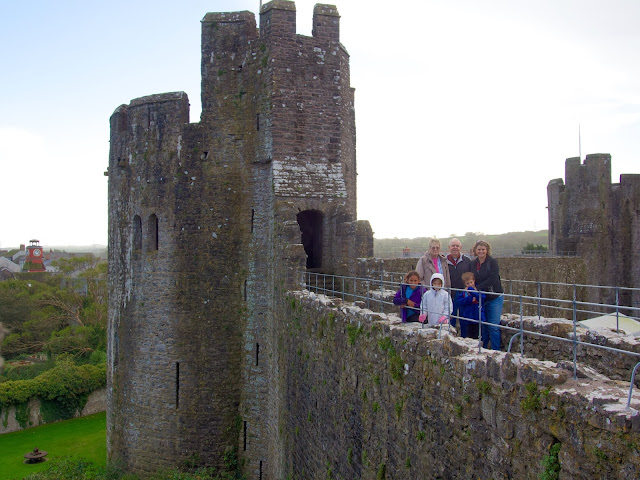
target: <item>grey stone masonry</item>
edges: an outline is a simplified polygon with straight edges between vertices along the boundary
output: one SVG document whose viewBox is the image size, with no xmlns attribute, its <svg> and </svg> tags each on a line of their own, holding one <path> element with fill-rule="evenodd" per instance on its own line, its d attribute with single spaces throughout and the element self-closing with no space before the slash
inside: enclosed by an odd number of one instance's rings
<svg viewBox="0 0 640 480">
<path fill-rule="evenodd" d="M 589 154 L 582 163 L 580 158 L 567 158 L 565 165 L 565 179 L 552 179 L 548 185 L 549 247 L 551 252 L 576 252 L 587 263 L 588 283 L 599 285 L 615 285 L 627 287 L 640 287 L 640 174 L 622 174 L 619 183 L 611 183 L 611 154 Z M 640 292 L 622 291 L 619 300 L 624 305 L 640 307 Z M 599 302 L 615 304 L 615 291 L 603 292 Z"/>
<path fill-rule="evenodd" d="M 303 291 L 294 291 L 282 301 L 279 315 L 282 385 L 287 392 L 287 404 L 282 420 L 288 455 L 286 470 L 288 478 L 388 478 L 399 479 L 436 478 L 537 479 L 558 466 L 560 479 L 621 479 L 640 478 L 640 393 L 635 390 L 629 411 L 626 407 L 628 383 L 613 381 L 584 365 L 577 381 L 563 364 L 489 350 L 478 353 L 477 341 L 450 336 L 416 324 L 402 324 L 396 314 L 387 315 L 356 307 L 351 303 Z M 559 449 L 554 460 L 551 448 Z"/>
<path fill-rule="evenodd" d="M 109 460 L 120 461 L 128 470 L 144 474 L 190 462 L 205 466 L 221 466 L 226 451 L 242 458 L 248 478 L 280 479 L 287 454 L 278 431 L 286 400 L 281 389 L 273 302 L 298 280 L 297 271 L 304 268 L 333 273 L 351 272 L 357 256 L 372 256 L 372 232 L 368 222 L 356 220 L 356 176 L 354 90 L 350 86 L 349 55 L 339 41 L 339 14 L 334 6 L 316 5 L 312 38 L 296 34 L 294 2 L 275 0 L 261 7 L 259 26 L 251 12 L 207 13 L 201 23 L 202 114 L 199 123 L 189 123 L 189 99 L 184 91 L 141 97 L 117 108 L 111 118 L 111 146 L 109 160 L 109 291 L 107 435 Z"/>
</svg>

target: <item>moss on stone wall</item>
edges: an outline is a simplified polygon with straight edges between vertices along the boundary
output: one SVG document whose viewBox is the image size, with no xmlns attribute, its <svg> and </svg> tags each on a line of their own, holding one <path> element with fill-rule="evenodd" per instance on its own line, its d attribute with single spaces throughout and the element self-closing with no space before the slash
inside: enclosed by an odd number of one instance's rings
<svg viewBox="0 0 640 480">
<path fill-rule="evenodd" d="M 625 479 L 640 473 L 640 461 L 626 445 L 634 445 L 640 440 L 637 413 L 613 412 L 598 399 L 618 391 L 619 398 L 608 397 L 614 404 L 626 394 L 615 384 L 604 386 L 592 379 L 571 380 L 568 372 L 536 360 L 488 350 L 478 355 L 476 343 L 446 336 L 438 340 L 436 331 L 409 324 L 393 324 L 388 318 L 337 300 L 295 291 L 282 303 L 276 319 L 280 328 L 292 333 L 283 337 L 281 367 L 283 388 L 288 402 L 281 434 L 289 460 L 285 471 L 292 477 L 325 477 L 329 463 L 333 478 L 376 478 L 381 472 L 395 479 L 413 479 L 418 471 L 425 478 L 514 478 L 533 479 L 561 468 L 566 478 L 601 477 Z M 291 330 L 291 319 L 294 315 L 301 327 Z"/>
</svg>

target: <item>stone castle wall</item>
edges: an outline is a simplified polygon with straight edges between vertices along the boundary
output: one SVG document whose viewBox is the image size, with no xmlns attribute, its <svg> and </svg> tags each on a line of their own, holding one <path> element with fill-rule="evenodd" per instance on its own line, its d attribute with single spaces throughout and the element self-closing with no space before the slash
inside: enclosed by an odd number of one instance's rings
<svg viewBox="0 0 640 480">
<path fill-rule="evenodd" d="M 41 404 L 41 400 L 37 397 L 33 397 L 27 402 L 26 409 L 28 413 L 28 418 L 25 426 L 22 426 L 16 417 L 19 415 L 14 405 L 0 409 L 0 434 L 8 433 L 45 424 L 46 423 L 40 410 Z M 88 396 L 87 401 L 82 410 L 77 410 L 73 418 L 90 415 L 105 411 L 106 407 L 106 389 L 102 388 L 91 392 Z"/>
<path fill-rule="evenodd" d="M 303 292 L 290 292 L 278 315 L 281 386 L 287 392 L 283 418 L 284 444 L 289 454 L 285 469 L 290 478 L 386 478 L 452 478 L 537 479 L 543 471 L 542 461 L 552 445 L 559 443 L 560 478 L 585 479 L 626 479 L 640 476 L 637 446 L 640 441 L 640 396 L 635 394 L 631 412 L 624 411 L 628 387 L 592 373 L 574 382 L 570 371 L 553 363 L 490 351 L 478 354 L 474 341 L 454 338 L 437 339 L 436 331 L 397 323 L 397 317 L 377 314 L 336 300 Z"/>
</svg>

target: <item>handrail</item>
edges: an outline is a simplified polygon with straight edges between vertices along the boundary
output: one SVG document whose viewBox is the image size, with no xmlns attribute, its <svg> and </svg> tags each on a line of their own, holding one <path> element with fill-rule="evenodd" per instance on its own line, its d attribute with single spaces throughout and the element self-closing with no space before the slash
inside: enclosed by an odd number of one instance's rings
<svg viewBox="0 0 640 480">
<path fill-rule="evenodd" d="M 503 293 L 506 298 L 517 298 L 520 306 L 520 324 L 518 329 L 507 325 L 493 324 L 453 315 L 449 311 L 449 331 L 451 327 L 451 319 L 463 319 L 470 323 L 476 323 L 480 325 L 491 325 L 505 331 L 515 332 L 510 339 L 507 353 L 511 353 L 512 344 L 515 338 L 520 338 L 520 355 L 524 356 L 525 333 L 530 337 L 539 337 L 572 344 L 573 364 L 573 378 L 577 379 L 577 352 L 578 346 L 597 348 L 605 351 L 640 357 L 640 353 L 608 346 L 583 341 L 578 339 L 578 325 L 577 316 L 578 312 L 593 313 L 600 313 L 579 309 L 577 305 L 605 308 L 619 308 L 619 305 L 614 305 L 591 302 L 581 302 L 576 299 L 576 290 L 579 285 L 573 285 L 573 300 L 568 300 Z M 379 279 L 360 277 L 337 276 L 312 272 L 302 272 L 302 286 L 308 290 L 340 297 L 344 300 L 351 298 L 355 301 L 365 301 L 368 309 L 373 304 L 379 304 L 380 312 L 384 313 L 384 305 L 390 306 L 394 304 L 384 299 L 386 287 L 388 294 L 397 289 L 398 282 L 391 282 L 383 280 L 383 274 Z M 551 335 L 536 331 L 524 329 L 523 308 L 526 300 L 553 301 L 563 304 L 570 304 L 571 308 L 561 309 L 572 311 L 572 322 L 573 330 L 571 338 L 567 338 Z M 632 372 L 628 406 L 631 398 L 636 369 L 640 366 L 639 361 Z M 478 350 L 482 352 L 482 328 L 479 328 Z M 358 281 L 367 289 L 364 295 L 358 292 Z M 441 338 L 442 330 L 445 324 L 439 324 L 438 329 L 438 338 Z M 342 289 L 336 290 L 336 279 L 340 279 Z M 331 289 L 327 289 L 327 277 L 331 277 Z M 451 292 L 462 291 L 465 289 L 444 288 Z M 640 311 L 639 307 L 623 307 L 634 311 Z M 322 276 L 322 285 L 318 284 L 318 278 Z M 349 291 L 348 286 L 353 283 L 353 290 Z M 371 284 L 380 286 L 371 290 Z M 479 292 L 491 294 L 494 292 Z M 311 282 L 315 278 L 315 285 Z M 372 292 L 376 293 L 375 297 Z"/>
<path fill-rule="evenodd" d="M 572 284 L 556 282 L 502 279 L 503 284 L 510 295 L 506 297 L 509 305 L 508 310 L 513 314 L 513 303 L 517 293 L 526 293 L 527 287 L 534 286 L 538 287 L 535 296 L 524 296 L 530 301 L 522 303 L 530 312 L 535 311 L 538 317 L 542 318 L 543 310 L 556 310 L 573 314 L 573 299 L 565 300 L 558 298 L 549 298 L 543 295 L 542 289 L 546 286 L 551 288 L 556 287 L 570 291 L 572 298 L 578 289 L 582 290 L 580 294 L 583 300 L 577 300 L 576 313 L 583 320 L 591 314 L 604 315 L 602 309 L 606 307 L 610 309 L 610 313 L 616 315 L 616 332 L 620 332 L 620 317 L 622 313 L 640 322 L 640 302 L 634 301 L 632 305 L 628 299 L 627 304 L 621 302 L 621 294 L 625 294 L 629 298 L 633 296 L 640 297 L 640 288 L 603 285 L 577 284 Z M 404 277 L 404 273 L 380 271 L 381 279 L 387 276 L 393 281 L 401 282 Z M 592 297 L 591 290 L 595 290 L 596 298 L 602 296 L 609 299 L 610 304 L 584 301 L 587 297 Z M 516 292 L 514 285 L 522 286 L 522 291 Z M 592 306 L 597 310 L 581 308 Z M 615 300 L 611 299 L 613 294 Z"/>
<path fill-rule="evenodd" d="M 634 382 L 635 376 L 637 370 L 640 365 L 639 361 L 635 366 L 632 372 L 630 383 L 630 386 L 629 393 L 626 407 L 628 411 L 630 408 L 630 404 L 633 391 Z"/>
</svg>

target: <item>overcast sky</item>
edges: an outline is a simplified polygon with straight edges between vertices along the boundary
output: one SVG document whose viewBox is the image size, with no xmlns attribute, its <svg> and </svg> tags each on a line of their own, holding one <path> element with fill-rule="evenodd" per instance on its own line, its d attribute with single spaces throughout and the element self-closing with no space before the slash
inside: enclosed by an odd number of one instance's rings
<svg viewBox="0 0 640 480">
<path fill-rule="evenodd" d="M 351 81 L 356 90 L 358 185 L 358 218 L 370 220 L 377 238 L 462 234 L 468 231 L 490 233 L 547 229 L 547 181 L 564 176 L 564 159 L 578 155 L 578 125 L 582 133 L 582 157 L 589 153 L 612 153 L 612 181 L 618 182 L 620 173 L 639 173 L 640 131 L 640 2 L 636 0 L 528 0 L 387 1 L 337 0 L 341 20 L 341 40 L 351 56 Z M 259 1 L 224 1 L 114 0 L 107 2 L 31 0 L 0 4 L 0 129 L 1 205 L 0 247 L 9 248 L 37 237 L 44 246 L 107 244 L 107 178 L 103 175 L 108 163 L 109 117 L 118 106 L 143 95 L 182 90 L 190 96 L 192 123 L 200 120 L 200 21 L 208 11 L 258 11 Z M 312 1 L 297 0 L 297 33 L 311 36 Z"/>
</svg>

